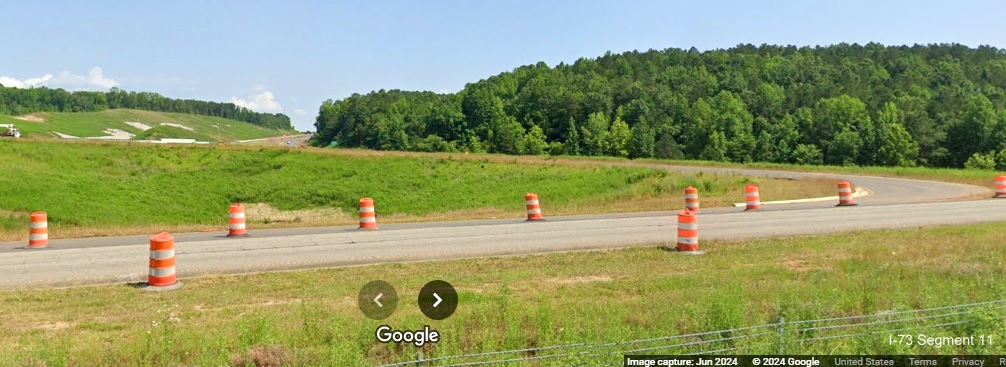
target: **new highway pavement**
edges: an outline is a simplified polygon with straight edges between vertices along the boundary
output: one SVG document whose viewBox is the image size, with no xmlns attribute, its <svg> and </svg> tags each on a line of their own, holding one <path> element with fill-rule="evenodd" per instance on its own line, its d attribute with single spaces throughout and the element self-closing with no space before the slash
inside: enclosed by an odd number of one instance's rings
<svg viewBox="0 0 1006 367">
<path fill-rule="evenodd" d="M 525 223 L 522 218 L 468 221 L 400 224 L 382 224 L 379 230 L 357 230 L 355 226 L 259 230 L 249 229 L 250 238 L 226 238 L 224 232 L 175 234 L 177 269 L 180 278 L 211 274 L 226 274 L 405 261 L 419 261 L 652 245 L 662 243 L 673 245 L 676 241 L 676 211 L 557 217 L 548 217 L 548 198 L 541 198 L 546 221 Z M 867 196 L 857 198 L 858 207 L 834 207 L 838 199 L 775 205 L 766 204 L 761 211 L 744 212 L 741 208 L 701 209 L 698 217 L 700 249 L 704 240 L 782 236 L 954 224 L 1006 221 L 1006 199 L 990 199 L 992 192 L 987 188 L 967 185 L 907 179 L 757 170 L 658 166 L 674 170 L 787 178 L 845 179 L 866 190 Z M 20 288 L 142 282 L 146 280 L 149 236 L 61 239 L 54 233 L 50 249 L 24 250 L 24 243 L 0 243 L 0 288 Z M 670 209 L 680 209 L 683 202 L 673 202 Z"/>
</svg>

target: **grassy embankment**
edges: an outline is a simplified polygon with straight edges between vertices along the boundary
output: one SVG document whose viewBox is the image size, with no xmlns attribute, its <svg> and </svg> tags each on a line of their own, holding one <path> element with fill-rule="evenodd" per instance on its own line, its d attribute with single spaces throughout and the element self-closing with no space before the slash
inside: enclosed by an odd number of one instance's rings
<svg viewBox="0 0 1006 367">
<path fill-rule="evenodd" d="M 414 330 L 428 324 L 443 334 L 442 342 L 421 349 L 427 357 L 582 343 L 590 345 L 773 323 L 780 315 L 790 321 L 861 315 L 1005 299 L 1006 229 L 999 223 L 918 230 L 893 230 L 837 235 L 742 241 L 705 241 L 706 256 L 680 256 L 654 247 L 527 256 L 397 264 L 237 276 L 188 279 L 183 289 L 167 293 L 147 293 L 126 285 L 62 289 L 0 292 L 0 365 L 220 365 L 242 361 L 249 353 L 298 365 L 365 365 L 413 359 L 418 349 L 409 345 L 382 345 L 374 341 L 373 330 L 382 323 Z M 949 319 L 935 319 L 919 324 L 882 324 L 799 335 L 791 333 L 783 349 L 786 353 L 879 354 L 993 354 L 1005 352 L 1006 330 L 1001 309 L 993 313 L 962 314 L 949 318 L 964 324 L 942 327 L 931 326 Z M 413 302 L 423 284 L 432 279 L 447 279 L 459 289 L 460 305 L 454 315 L 443 321 L 426 320 Z M 396 313 L 382 322 L 369 320 L 358 311 L 355 298 L 360 286 L 373 279 L 389 280 L 397 289 L 401 300 Z M 890 345 L 889 334 L 948 336 L 994 335 L 997 344 L 969 347 Z M 709 345 L 705 348 L 741 347 L 736 353 L 773 353 L 779 350 L 771 334 L 752 346 L 742 342 Z M 823 335 L 852 334 L 870 331 L 879 333 L 805 343 L 795 341 Z M 580 359 L 590 365 L 621 364 L 618 353 L 601 358 Z M 572 363 L 564 359 L 549 360 L 544 365 Z"/>
<path fill-rule="evenodd" d="M 426 153 L 360 150 L 335 150 L 314 148 L 318 151 L 330 151 L 339 154 L 358 156 L 436 157 L 452 156 L 458 158 L 497 161 L 514 161 L 529 164 L 543 163 L 575 166 L 590 165 L 644 166 L 649 167 L 656 165 L 754 169 L 824 173 L 843 175 L 857 175 L 904 178 L 949 182 L 967 184 L 985 187 L 992 189 L 995 175 L 1006 173 L 995 171 L 971 169 L 912 167 L 837 166 L 784 164 L 758 162 L 738 163 L 690 160 L 669 160 L 647 159 L 631 160 L 623 158 L 605 157 L 582 157 L 560 156 L 555 157 L 535 156 L 510 156 L 479 154 L 460 155 L 456 153 Z"/>
<path fill-rule="evenodd" d="M 627 167 L 572 167 L 557 163 L 522 164 L 512 160 L 458 160 L 449 155 L 430 157 L 361 156 L 331 151 L 225 146 L 156 146 L 109 143 L 4 141 L 0 143 L 0 165 L 0 185 L 6 194 L 0 196 L 0 242 L 26 239 L 28 214 L 36 209 L 48 212 L 51 238 L 155 233 L 160 230 L 185 231 L 226 229 L 227 207 L 235 201 L 247 204 L 250 227 L 354 224 L 359 198 L 373 197 L 382 222 L 464 219 L 523 216 L 523 195 L 530 191 L 540 195 L 545 215 L 681 209 L 683 188 L 692 185 L 700 189 L 704 207 L 721 206 L 743 200 L 743 184 L 760 182 L 763 200 L 834 196 L 832 182 L 776 180 L 772 179 L 675 173 L 649 168 Z"/>
<path fill-rule="evenodd" d="M 104 129 L 117 129 L 129 132 L 136 135 L 133 140 L 167 138 L 190 138 L 202 141 L 228 141 L 254 139 L 283 135 L 282 131 L 265 128 L 244 122 L 216 117 L 197 115 L 121 109 L 114 109 L 96 112 L 68 113 L 56 113 L 50 112 L 36 113 L 20 118 L 9 116 L 0 116 L 0 124 L 14 124 L 19 128 L 26 139 L 41 138 L 57 138 L 54 132 L 80 137 L 88 137 L 105 136 Z M 141 122 L 153 128 L 145 132 L 124 122 Z M 189 130 L 169 125 L 162 125 L 162 123 L 182 125 L 191 129 Z"/>
</svg>

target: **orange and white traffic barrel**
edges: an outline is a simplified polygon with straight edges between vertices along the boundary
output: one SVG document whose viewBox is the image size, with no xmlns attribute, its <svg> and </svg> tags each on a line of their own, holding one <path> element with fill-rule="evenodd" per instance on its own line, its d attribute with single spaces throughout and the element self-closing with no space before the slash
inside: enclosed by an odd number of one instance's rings
<svg viewBox="0 0 1006 367">
<path fill-rule="evenodd" d="M 686 209 L 679 212 L 678 215 L 677 248 L 678 251 L 689 252 L 698 252 L 698 230 L 696 213 Z"/>
<path fill-rule="evenodd" d="M 230 206 L 229 211 L 229 216 L 228 237 L 247 236 L 245 208 L 241 203 L 235 203 Z"/>
<path fill-rule="evenodd" d="M 149 243 L 149 269 L 147 285 L 145 288 L 149 290 L 167 290 L 176 289 L 181 286 L 181 282 L 177 281 L 176 273 L 175 248 L 174 237 L 167 232 L 163 232 L 150 238 Z"/>
<path fill-rule="evenodd" d="M 853 193 L 852 184 L 847 181 L 840 181 L 837 185 L 838 190 L 839 202 L 836 206 L 857 206 L 853 199 Z"/>
<path fill-rule="evenodd" d="M 699 211 L 699 201 L 697 189 L 691 186 L 689 186 L 684 190 L 685 194 L 685 209 L 695 212 Z"/>
<path fill-rule="evenodd" d="M 1006 175 L 996 175 L 995 178 L 995 198 L 1006 198 Z"/>
<path fill-rule="evenodd" d="M 755 185 L 746 185 L 745 188 L 746 206 L 746 210 L 759 210 L 761 205 L 759 195 L 758 187 Z"/>
<path fill-rule="evenodd" d="M 41 211 L 30 213 L 28 249 L 33 249 L 48 248 L 47 214 Z"/>
<path fill-rule="evenodd" d="M 359 229 L 377 229 L 376 213 L 373 198 L 361 198 L 359 204 Z"/>
<path fill-rule="evenodd" d="M 525 196 L 525 202 L 527 213 L 527 221 L 539 221 L 543 220 L 542 211 L 541 213 L 540 203 L 537 195 L 533 193 L 527 193 Z"/>
</svg>

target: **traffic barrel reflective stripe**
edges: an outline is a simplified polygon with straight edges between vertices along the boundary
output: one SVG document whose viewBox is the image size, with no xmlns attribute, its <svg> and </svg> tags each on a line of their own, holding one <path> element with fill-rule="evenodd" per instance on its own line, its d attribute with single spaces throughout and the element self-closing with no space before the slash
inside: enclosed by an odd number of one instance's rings
<svg viewBox="0 0 1006 367">
<path fill-rule="evenodd" d="M 758 189 L 757 185 L 746 185 L 745 188 L 746 206 L 746 210 L 756 210 L 760 209 L 760 201 Z"/>
<path fill-rule="evenodd" d="M 150 238 L 149 247 L 149 263 L 148 286 L 157 287 L 171 286 L 176 284 L 176 270 L 174 238 L 167 232 L 163 232 Z"/>
<path fill-rule="evenodd" d="M 685 208 L 693 212 L 697 212 L 699 209 L 699 201 L 697 189 L 689 185 L 685 190 Z"/>
<path fill-rule="evenodd" d="M 238 236 L 247 236 L 245 208 L 241 203 L 235 203 L 230 206 L 229 211 L 229 220 L 228 235 L 229 237 Z"/>
<path fill-rule="evenodd" d="M 38 212 L 32 212 L 30 215 L 28 248 L 44 248 L 48 247 L 47 213 L 40 211 Z"/>
<path fill-rule="evenodd" d="M 376 213 L 374 205 L 374 200 L 371 198 L 361 198 L 359 205 L 359 229 L 377 229 Z"/>
<path fill-rule="evenodd" d="M 836 206 L 853 206 L 858 205 L 854 202 L 853 195 L 853 191 L 851 183 L 847 181 L 840 181 L 837 185 L 838 190 L 839 202 Z"/>
<path fill-rule="evenodd" d="M 543 220 L 542 212 L 541 212 L 539 200 L 537 195 L 533 193 L 527 193 L 525 196 L 525 202 L 527 213 L 527 221 L 538 221 Z"/>
<path fill-rule="evenodd" d="M 698 251 L 698 228 L 695 213 L 686 209 L 679 212 L 678 215 L 678 239 L 677 250 L 682 251 Z"/>
<path fill-rule="evenodd" d="M 995 198 L 1006 198 L 1006 175 L 996 175 L 995 178 L 995 193 L 996 191 Z"/>
</svg>

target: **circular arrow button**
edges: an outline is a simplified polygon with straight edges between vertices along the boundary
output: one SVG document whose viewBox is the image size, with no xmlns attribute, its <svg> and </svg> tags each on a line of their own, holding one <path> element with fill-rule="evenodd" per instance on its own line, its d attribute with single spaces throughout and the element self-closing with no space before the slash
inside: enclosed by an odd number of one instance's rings
<svg viewBox="0 0 1006 367">
<path fill-rule="evenodd" d="M 456 310 L 458 303 L 458 296 L 456 291 L 450 283 L 440 280 L 434 280 L 424 285 L 419 294 L 418 300 L 418 304 L 421 310 L 428 318 L 436 320 L 443 320 L 451 316 Z"/>
<path fill-rule="evenodd" d="M 397 307 L 398 300 L 398 296 L 396 291 L 392 285 L 384 281 L 379 280 L 375 280 L 366 284 L 360 291 L 358 298 L 358 305 L 362 312 L 369 318 L 376 320 L 381 320 L 386 318 L 393 314 Z"/>
</svg>

